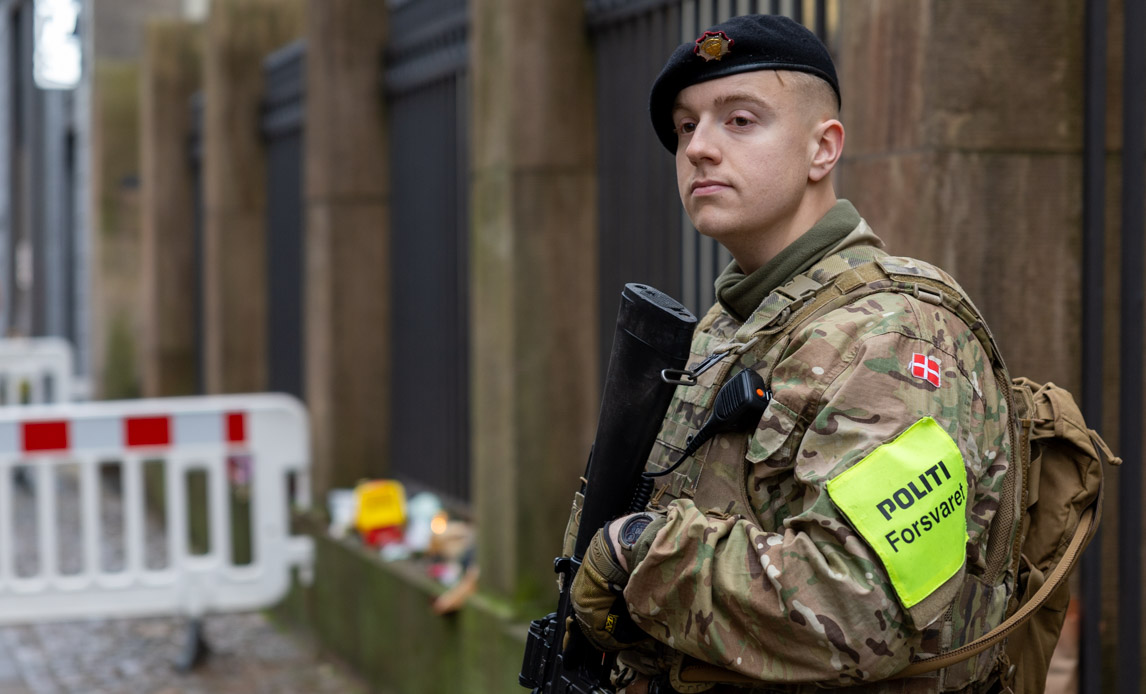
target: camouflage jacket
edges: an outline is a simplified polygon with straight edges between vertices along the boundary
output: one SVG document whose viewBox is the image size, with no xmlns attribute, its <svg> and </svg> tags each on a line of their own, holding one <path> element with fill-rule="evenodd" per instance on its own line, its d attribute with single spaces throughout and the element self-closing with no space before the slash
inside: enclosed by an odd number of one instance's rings
<svg viewBox="0 0 1146 694">
<path fill-rule="evenodd" d="M 664 672 L 685 655 L 762 680 L 759 691 L 797 691 L 827 686 L 865 691 L 961 691 L 990 676 L 995 650 L 936 674 L 879 683 L 919 657 L 945 652 L 979 636 L 1001 621 L 1014 580 L 1000 551 L 1009 557 L 1012 527 L 1000 530 L 988 558 L 992 522 L 1009 466 L 1011 443 L 1006 400 L 981 345 L 967 325 L 951 311 L 908 293 L 880 292 L 814 317 L 780 340 L 729 358 L 700 377 L 697 386 L 678 387 L 646 468 L 651 472 L 668 468 L 706 419 L 718 386 L 743 367 L 758 370 L 774 394 L 754 432 L 717 436 L 674 472 L 660 479 L 650 507 L 668 516 L 645 558 L 635 567 L 624 592 L 632 618 L 657 642 L 620 656 L 619 676 Z M 932 418 L 958 448 L 967 486 L 947 506 L 966 517 L 965 554 L 956 548 L 958 572 L 908 609 L 875 547 L 883 538 L 865 538 L 828 492 L 829 483 L 925 418 Z M 863 223 L 804 275 L 826 284 L 843 271 L 877 259 L 920 274 L 943 273 L 922 262 L 888 257 L 867 225 Z M 700 323 L 693 339 L 691 366 L 723 346 L 743 340 L 779 295 L 773 291 L 743 326 L 717 305 Z M 911 490 L 930 490 L 933 484 L 922 474 Z M 893 551 L 899 543 L 910 534 L 888 538 Z"/>
</svg>

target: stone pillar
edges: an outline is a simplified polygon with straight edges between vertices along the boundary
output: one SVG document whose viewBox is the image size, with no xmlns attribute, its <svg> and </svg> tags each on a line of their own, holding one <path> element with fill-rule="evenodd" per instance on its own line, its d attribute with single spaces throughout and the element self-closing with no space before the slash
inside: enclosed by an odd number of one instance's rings
<svg viewBox="0 0 1146 694">
<path fill-rule="evenodd" d="M 206 32 L 204 69 L 203 178 L 204 212 L 204 315 L 206 387 L 211 393 L 260 391 L 266 387 L 267 316 L 266 235 L 266 156 L 260 132 L 260 106 L 264 88 L 263 61 L 266 55 L 302 34 L 302 9 L 300 0 L 215 0 L 211 6 Z"/>
<path fill-rule="evenodd" d="M 150 23 L 145 30 L 141 80 L 142 299 L 144 307 L 142 350 L 143 397 L 190 395 L 196 391 L 196 341 L 194 318 L 196 288 L 193 185 L 188 148 L 191 95 L 201 87 L 202 33 L 200 25 L 168 20 Z"/>
<path fill-rule="evenodd" d="M 522 602 L 552 596 L 552 558 L 560 543 L 570 503 L 592 439 L 598 407 L 595 121 L 592 56 L 585 29 L 582 2 L 540 3 L 533 0 L 475 0 L 470 4 L 472 20 L 473 149 L 472 218 L 472 410 L 474 499 L 480 531 L 479 558 L 484 589 Z"/>
<path fill-rule="evenodd" d="M 93 72 L 92 135 L 92 198 L 95 227 L 92 242 L 93 273 L 92 282 L 92 332 L 94 396 L 103 399 L 135 398 L 139 396 L 138 356 L 141 313 L 139 276 L 140 246 L 138 180 L 139 170 L 139 73 L 137 63 L 121 61 L 98 61 Z"/>
<path fill-rule="evenodd" d="M 307 12 L 307 50 L 305 167 L 306 231 L 306 390 L 314 437 L 314 486 L 318 500 L 331 487 L 351 485 L 361 478 L 379 475 L 379 464 L 389 449 L 389 264 L 389 162 L 384 109 L 380 91 L 381 56 L 386 34 L 386 5 L 376 0 L 309 0 Z"/>
<path fill-rule="evenodd" d="M 852 200 L 893 252 L 935 262 L 954 275 L 985 314 L 1013 373 L 1056 382 L 1079 393 L 1081 355 L 1079 338 L 1081 255 L 1083 0 L 1038 5 L 981 0 L 953 3 L 936 0 L 874 0 L 842 3 L 836 39 L 847 141 L 838 181 L 842 195 Z"/>
</svg>

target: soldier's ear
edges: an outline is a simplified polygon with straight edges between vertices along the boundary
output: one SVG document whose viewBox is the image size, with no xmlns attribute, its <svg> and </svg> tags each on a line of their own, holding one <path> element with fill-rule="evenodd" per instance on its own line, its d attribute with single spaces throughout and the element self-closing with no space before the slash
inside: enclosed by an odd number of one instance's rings
<svg viewBox="0 0 1146 694">
<path fill-rule="evenodd" d="M 821 181 L 831 173 L 842 154 L 845 138 L 845 133 L 842 123 L 836 119 L 827 119 L 814 126 L 810 143 L 811 157 L 811 163 L 809 171 L 809 179 L 814 183 Z"/>
</svg>

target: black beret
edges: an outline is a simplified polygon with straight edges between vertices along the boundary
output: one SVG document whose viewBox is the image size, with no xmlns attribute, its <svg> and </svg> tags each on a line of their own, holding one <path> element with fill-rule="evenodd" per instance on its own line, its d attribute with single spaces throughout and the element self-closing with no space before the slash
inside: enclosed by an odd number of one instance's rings
<svg viewBox="0 0 1146 694">
<path fill-rule="evenodd" d="M 668 150 L 675 153 L 677 141 L 672 120 L 672 110 L 678 93 L 690 85 L 734 74 L 760 70 L 787 70 L 805 72 L 823 79 L 833 88 L 840 104 L 840 92 L 835 68 L 829 52 L 817 36 L 800 23 L 781 15 L 748 15 L 737 17 L 707 29 L 695 41 L 682 44 L 674 51 L 653 85 L 650 96 L 650 114 L 657 136 Z"/>
</svg>

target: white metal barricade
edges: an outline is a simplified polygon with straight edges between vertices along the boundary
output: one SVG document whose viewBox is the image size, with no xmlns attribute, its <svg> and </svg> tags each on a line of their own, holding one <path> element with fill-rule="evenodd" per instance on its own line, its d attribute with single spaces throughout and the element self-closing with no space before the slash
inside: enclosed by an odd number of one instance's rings
<svg viewBox="0 0 1146 694">
<path fill-rule="evenodd" d="M 73 372 L 73 350 L 68 340 L 56 337 L 16 338 L 0 339 L 0 405 L 40 404 L 72 401 L 74 397 Z"/>
<path fill-rule="evenodd" d="M 289 587 L 292 568 L 298 567 L 302 580 L 309 582 L 313 559 L 313 540 L 289 533 L 289 503 L 309 505 L 309 436 L 305 409 L 288 395 L 261 394 L 119 401 L 0 409 L 0 623 L 21 623 L 105 616 L 183 615 L 195 619 L 204 614 L 264 608 L 282 599 Z M 208 546 L 195 548 L 189 540 L 189 481 L 194 476 L 205 483 Z M 238 563 L 232 550 L 233 492 L 242 488 L 250 505 L 250 556 Z M 160 478 L 163 503 L 158 515 L 147 500 L 145 482 Z M 30 471 L 36 482 L 30 491 L 12 483 L 19 469 Z M 118 494 L 106 491 L 118 479 Z M 156 515 L 164 520 L 156 531 Z"/>
</svg>

